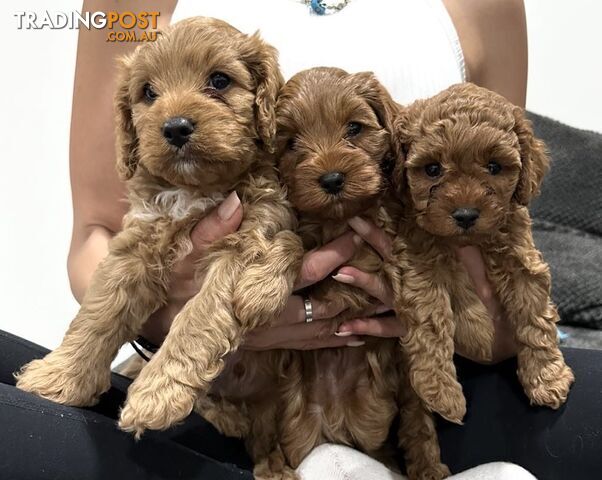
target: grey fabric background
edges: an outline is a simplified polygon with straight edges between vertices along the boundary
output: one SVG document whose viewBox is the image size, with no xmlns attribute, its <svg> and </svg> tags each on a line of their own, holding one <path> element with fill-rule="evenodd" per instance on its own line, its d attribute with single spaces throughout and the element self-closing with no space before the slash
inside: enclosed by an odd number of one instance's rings
<svg viewBox="0 0 602 480">
<path fill-rule="evenodd" d="M 576 129 L 547 118 L 532 113 L 528 115 L 533 122 L 536 135 L 545 141 L 549 149 L 552 161 L 551 169 L 544 181 L 541 195 L 533 201 L 530 209 L 533 218 L 535 241 L 551 268 L 553 281 L 552 296 L 558 306 L 562 324 L 591 329 L 602 330 L 602 134 Z M 602 332 L 596 332 L 569 328 L 570 337 L 567 344 L 578 340 L 580 346 L 602 348 Z"/>
</svg>

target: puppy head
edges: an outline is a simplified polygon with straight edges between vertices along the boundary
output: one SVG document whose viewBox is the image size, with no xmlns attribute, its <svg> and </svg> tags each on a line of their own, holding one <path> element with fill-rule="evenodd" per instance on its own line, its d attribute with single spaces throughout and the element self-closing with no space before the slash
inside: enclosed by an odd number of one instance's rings
<svg viewBox="0 0 602 480">
<path fill-rule="evenodd" d="M 544 143 L 534 138 L 531 125 L 521 108 L 514 106 L 502 96 L 471 84 L 454 85 L 431 99 L 416 102 L 396 119 L 395 130 L 406 156 L 397 163 L 394 173 L 394 180 L 404 201 L 410 206 L 418 226 L 435 235 L 475 240 L 480 235 L 490 234 L 504 224 L 504 219 L 514 203 L 525 205 L 537 193 L 548 164 Z"/>
<path fill-rule="evenodd" d="M 208 190 L 218 189 L 229 184 L 249 168 L 260 148 L 271 148 L 275 132 L 275 105 L 278 92 L 283 82 L 278 68 L 276 51 L 261 40 L 257 34 L 250 36 L 241 33 L 226 23 L 215 19 L 198 17 L 179 22 L 162 33 L 156 42 L 144 44 L 131 55 L 123 59 L 116 97 L 118 171 L 123 179 L 130 179 L 140 166 L 171 184 L 181 186 L 193 186 Z"/>
<path fill-rule="evenodd" d="M 342 70 L 333 68 L 315 68 L 298 73 L 283 88 L 277 104 L 277 147 L 280 171 L 289 191 L 289 199 L 301 213 L 321 218 L 344 219 L 358 214 L 374 205 L 386 186 L 386 170 L 392 166 L 394 157 L 391 141 L 391 131 L 396 105 L 385 90 L 371 73 L 348 74 Z"/>
</svg>

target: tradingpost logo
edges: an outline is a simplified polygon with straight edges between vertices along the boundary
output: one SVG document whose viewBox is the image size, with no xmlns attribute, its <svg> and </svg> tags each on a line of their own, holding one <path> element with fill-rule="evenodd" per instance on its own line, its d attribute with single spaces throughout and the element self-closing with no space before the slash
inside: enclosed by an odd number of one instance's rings
<svg viewBox="0 0 602 480">
<path fill-rule="evenodd" d="M 81 29 L 79 28 L 106 30 L 107 34 L 106 42 L 151 42 L 157 39 L 157 26 L 160 13 L 156 11 L 142 11 L 138 12 L 126 11 L 121 12 L 113 11 L 80 12 L 76 11 L 64 12 L 52 12 L 48 11 L 42 12 L 23 11 L 14 13 L 17 23 L 17 29 L 22 30 L 61 29 Z"/>
</svg>

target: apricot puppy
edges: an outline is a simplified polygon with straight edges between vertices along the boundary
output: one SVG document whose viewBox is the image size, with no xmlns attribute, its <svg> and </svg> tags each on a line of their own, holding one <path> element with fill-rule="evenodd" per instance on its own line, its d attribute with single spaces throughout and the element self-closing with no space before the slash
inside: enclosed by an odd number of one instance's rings
<svg viewBox="0 0 602 480">
<path fill-rule="evenodd" d="M 388 195 L 388 179 L 395 156 L 391 135 L 392 126 L 398 107 L 372 73 L 349 74 L 337 68 L 313 68 L 299 73 L 287 82 L 278 100 L 277 112 L 279 168 L 291 201 L 298 214 L 299 222 L 298 232 L 306 249 L 317 248 L 349 230 L 348 219 L 361 214 L 392 233 L 395 225 L 396 206 L 390 210 L 384 208 Z M 437 438 L 432 419 L 407 382 L 397 339 L 368 339 L 365 346 L 294 352 L 289 354 L 286 375 L 281 375 L 283 392 L 280 447 L 288 464 L 295 468 L 316 445 L 327 442 L 351 445 L 375 456 L 379 456 L 394 417 L 401 410 L 400 444 L 405 450 L 410 478 L 442 478 L 450 473 L 441 463 Z M 338 282 L 329 277 L 302 292 L 312 300 L 319 300 L 341 313 L 331 320 L 322 320 L 325 335 L 332 335 L 342 320 L 357 317 L 376 307 L 377 301 L 359 289 Z M 385 277 L 384 262 L 370 246 L 362 244 L 348 264 Z"/>
<path fill-rule="evenodd" d="M 406 155 L 397 164 L 394 175 L 404 212 L 394 247 L 396 310 L 408 320 L 408 333 L 402 342 L 410 361 L 411 383 L 430 409 L 455 422 L 461 422 L 466 410 L 465 400 L 453 364 L 454 341 L 475 358 L 490 358 L 494 332 L 492 323 L 469 278 L 456 256 L 456 249 L 475 245 L 482 253 L 488 278 L 503 307 L 507 320 L 512 322 L 518 344 L 518 376 L 532 404 L 557 408 L 565 401 L 574 378 L 558 347 L 556 325 L 558 314 L 550 298 L 550 272 L 533 242 L 527 204 L 537 192 L 548 165 L 544 144 L 534 137 L 531 125 L 521 108 L 514 106 L 500 95 L 471 84 L 459 84 L 451 87 L 430 99 L 416 102 L 398 118 L 395 134 Z"/>
<path fill-rule="evenodd" d="M 222 369 L 224 355 L 238 347 L 245 332 L 276 317 L 288 299 L 303 253 L 301 244 L 291 230 L 296 222 L 278 181 L 271 150 L 275 131 L 275 102 L 283 81 L 279 72 L 276 52 L 256 35 L 246 36 L 222 21 L 200 17 L 182 21 L 165 30 L 156 42 L 144 44 L 122 61 L 116 101 L 117 119 L 117 168 L 127 185 L 131 208 L 124 219 L 123 229 L 110 243 L 108 255 L 96 271 L 79 312 L 69 328 L 61 345 L 43 359 L 31 362 L 17 375 L 19 388 L 61 403 L 78 406 L 92 405 L 109 386 L 111 362 L 121 345 L 136 338 L 146 319 L 166 302 L 166 292 L 173 264 L 191 251 L 190 232 L 195 223 L 234 189 L 243 203 L 244 218 L 239 230 L 211 246 L 197 269 L 204 278 L 200 291 L 179 312 L 162 347 L 130 387 L 120 421 L 121 428 L 139 435 L 146 429 L 165 429 L 189 414 L 198 395 L 203 393 Z"/>
</svg>

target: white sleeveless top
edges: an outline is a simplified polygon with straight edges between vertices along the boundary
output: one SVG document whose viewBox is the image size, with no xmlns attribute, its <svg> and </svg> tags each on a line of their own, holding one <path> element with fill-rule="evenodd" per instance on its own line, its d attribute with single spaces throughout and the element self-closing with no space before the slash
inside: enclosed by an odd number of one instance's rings
<svg viewBox="0 0 602 480">
<path fill-rule="evenodd" d="M 310 14 L 309 7 L 298 0 L 179 0 L 171 22 L 193 16 L 207 16 L 222 19 L 247 34 L 259 30 L 264 39 L 279 50 L 280 65 L 286 80 L 302 69 L 318 66 L 330 66 L 342 68 L 349 72 L 373 71 L 397 102 L 406 104 L 416 99 L 429 97 L 451 85 L 466 80 L 464 60 L 458 36 L 450 17 L 441 0 L 353 0 L 340 12 L 325 16 Z"/>
</svg>

